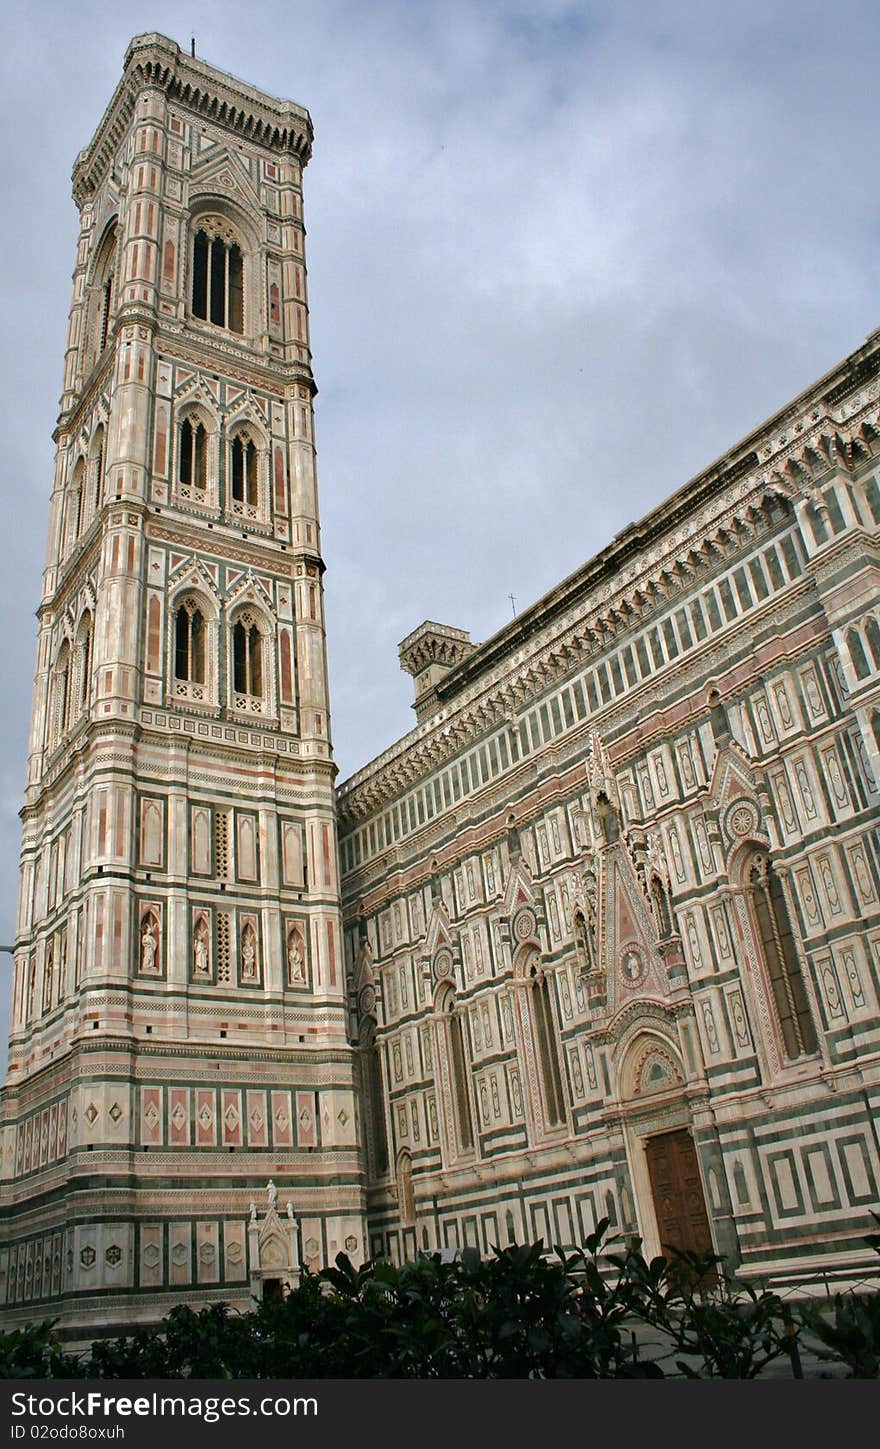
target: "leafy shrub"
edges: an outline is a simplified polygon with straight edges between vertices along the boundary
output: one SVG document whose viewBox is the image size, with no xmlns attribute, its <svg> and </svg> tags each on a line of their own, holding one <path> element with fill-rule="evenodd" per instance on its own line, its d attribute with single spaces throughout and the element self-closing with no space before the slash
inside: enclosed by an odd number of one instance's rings
<svg viewBox="0 0 880 1449">
<path fill-rule="evenodd" d="M 777 1358 L 790 1353 L 796 1374 L 798 1332 L 802 1324 L 858 1378 L 880 1373 L 880 1296 L 838 1299 L 833 1316 L 807 1305 L 796 1323 L 777 1295 L 718 1278 L 720 1258 L 682 1253 L 646 1260 L 637 1245 L 609 1250 L 606 1219 L 576 1252 L 545 1252 L 543 1243 L 494 1249 L 488 1258 L 469 1248 L 452 1264 L 435 1255 L 400 1265 L 378 1260 L 356 1269 L 344 1253 L 318 1275 L 305 1274 L 299 1286 L 283 1299 L 263 1302 L 242 1314 L 221 1303 L 199 1310 L 177 1306 L 158 1324 L 115 1339 L 99 1340 L 83 1355 L 64 1354 L 49 1322 L 0 1335 L 0 1377 L 169 1379 L 470 1378 L 663 1378 L 668 1358 L 685 1377 L 756 1378 Z"/>
</svg>

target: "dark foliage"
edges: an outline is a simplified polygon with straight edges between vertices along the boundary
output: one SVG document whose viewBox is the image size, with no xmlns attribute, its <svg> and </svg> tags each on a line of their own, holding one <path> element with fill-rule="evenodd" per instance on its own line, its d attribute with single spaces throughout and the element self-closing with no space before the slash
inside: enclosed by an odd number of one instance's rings
<svg viewBox="0 0 880 1449">
<path fill-rule="evenodd" d="M 241 1314 L 219 1304 L 200 1311 L 177 1306 L 160 1323 L 119 1339 L 98 1341 L 83 1355 L 65 1353 L 54 1338 L 51 1322 L 0 1336 L 0 1377 L 169 1379 L 462 1378 L 662 1378 L 671 1371 L 687 1377 L 755 1378 L 774 1360 L 789 1354 L 796 1371 L 799 1326 L 777 1296 L 718 1279 L 719 1258 L 678 1253 L 646 1261 L 636 1245 L 616 1252 L 605 1249 L 606 1220 L 579 1250 L 547 1254 L 542 1244 L 496 1248 L 487 1259 L 468 1249 L 452 1264 L 437 1255 L 399 1266 L 380 1260 L 356 1269 L 343 1253 L 317 1276 L 306 1274 L 296 1291 Z M 846 1363 L 854 1377 L 877 1376 L 880 1359 L 880 1294 L 838 1302 L 833 1319 L 819 1310 L 801 1309 L 802 1320 L 830 1355 Z"/>
</svg>

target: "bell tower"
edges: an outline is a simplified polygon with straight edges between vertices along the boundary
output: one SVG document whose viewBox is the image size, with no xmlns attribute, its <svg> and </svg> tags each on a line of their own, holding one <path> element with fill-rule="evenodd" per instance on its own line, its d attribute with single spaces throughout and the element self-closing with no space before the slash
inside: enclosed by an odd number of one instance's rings
<svg viewBox="0 0 880 1449">
<path fill-rule="evenodd" d="M 351 1048 L 347 1042 L 315 460 L 302 187 L 313 135 L 309 115 L 187 55 L 161 34 L 132 40 L 118 87 L 72 178 L 80 218 L 42 598 L 25 803 L 9 1069 L 2 1100 L 3 1195 L 0 1222 L 0 1301 L 8 1322 L 52 1315 L 71 1333 L 161 1316 L 175 1301 L 249 1303 L 252 1284 L 266 1277 L 248 1207 L 270 1179 L 295 1216 L 301 1263 L 315 1268 L 341 1250 L 364 1255 L 363 1201 Z"/>
</svg>

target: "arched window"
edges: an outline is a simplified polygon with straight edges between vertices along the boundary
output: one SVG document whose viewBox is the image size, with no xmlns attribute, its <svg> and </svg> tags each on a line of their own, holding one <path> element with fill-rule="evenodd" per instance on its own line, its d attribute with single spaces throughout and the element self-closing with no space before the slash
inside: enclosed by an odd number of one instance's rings
<svg viewBox="0 0 880 1449">
<path fill-rule="evenodd" d="M 91 685 L 90 674 L 91 666 L 92 624 L 91 612 L 86 611 L 81 619 L 77 637 L 77 678 L 76 697 L 74 707 L 79 715 L 88 708 Z"/>
<path fill-rule="evenodd" d="M 55 740 L 60 740 L 68 726 L 70 706 L 70 673 L 71 655 L 69 643 L 65 639 L 57 656 L 54 679 L 53 722 L 53 732 Z"/>
<path fill-rule="evenodd" d="M 85 461 L 81 456 L 76 463 L 67 497 L 65 513 L 64 550 L 68 550 L 78 538 L 82 523 L 83 497 L 85 485 Z"/>
<path fill-rule="evenodd" d="M 43 1011 L 46 1012 L 52 1009 L 54 992 L 54 944 L 50 941 L 46 949 L 44 964 L 43 989 Z"/>
<path fill-rule="evenodd" d="M 200 228 L 195 234 L 193 256 L 192 312 L 194 316 L 239 334 L 243 333 L 243 263 L 241 249 L 237 243 Z"/>
<path fill-rule="evenodd" d="M 199 419 L 186 417 L 181 424 L 179 432 L 178 463 L 178 476 L 179 490 L 183 496 L 203 496 L 207 490 L 207 435 L 205 427 Z"/>
<path fill-rule="evenodd" d="M 872 658 L 874 671 L 880 670 L 880 624 L 875 616 L 869 616 L 865 626 L 865 635 Z"/>
<path fill-rule="evenodd" d="M 99 353 L 103 351 L 107 343 L 112 305 L 114 280 L 112 270 L 106 277 L 101 292 L 101 306 L 99 340 Z"/>
<path fill-rule="evenodd" d="M 36 957 L 32 955 L 29 962 L 27 981 L 26 1014 L 26 1021 L 31 1021 L 35 1013 L 36 989 Z"/>
<path fill-rule="evenodd" d="M 241 505 L 246 505 L 255 509 L 259 501 L 258 478 L 258 455 L 254 442 L 247 433 L 239 433 L 233 438 L 231 446 L 231 492 L 234 512 L 243 512 Z M 237 503 L 240 507 L 234 508 Z"/>
<path fill-rule="evenodd" d="M 101 357 L 110 339 L 116 296 L 115 276 L 117 253 L 117 227 L 114 221 L 105 233 L 99 248 L 92 277 L 91 296 L 89 306 L 90 320 L 87 364 L 91 366 Z"/>
<path fill-rule="evenodd" d="M 102 424 L 96 429 L 91 446 L 91 463 L 94 487 L 93 492 L 93 511 L 96 515 L 100 509 L 103 498 L 104 471 L 105 463 L 105 431 Z"/>
<path fill-rule="evenodd" d="M 236 693 L 259 699 L 263 698 L 263 638 L 255 618 L 250 612 L 244 612 L 235 622 L 232 633 L 233 651 L 233 688 Z"/>
<path fill-rule="evenodd" d="M 376 1178 L 384 1176 L 388 1169 L 388 1153 L 380 1056 L 375 1037 L 375 1022 L 369 1017 L 362 1023 L 360 1039 L 361 1072 L 367 1121 L 367 1131 L 366 1136 L 370 1176 Z"/>
<path fill-rule="evenodd" d="M 455 1135 L 460 1150 L 467 1152 L 474 1148 L 473 1122 L 468 1084 L 468 1058 L 461 1014 L 456 1008 L 455 994 L 450 988 L 438 1001 L 439 1008 L 443 1015 L 445 1025 L 455 1122 Z"/>
<path fill-rule="evenodd" d="M 846 636 L 847 643 L 857 680 L 863 680 L 871 671 L 861 636 L 857 629 L 850 629 Z"/>
<path fill-rule="evenodd" d="M 562 1083 L 557 1053 L 555 1049 L 555 1029 L 550 998 L 549 981 L 537 961 L 530 969 L 532 1013 L 541 1082 L 543 1093 L 547 1126 L 557 1126 L 565 1121 L 565 1113 Z"/>
<path fill-rule="evenodd" d="M 404 1151 L 399 1154 L 397 1165 L 398 1203 L 401 1226 L 412 1226 L 415 1221 L 415 1203 L 412 1176 L 412 1160 L 409 1152 Z"/>
<path fill-rule="evenodd" d="M 188 598 L 182 601 L 175 614 L 174 635 L 174 671 L 176 679 L 190 683 L 205 684 L 205 619 L 195 600 Z"/>
<path fill-rule="evenodd" d="M 781 881 L 765 855 L 759 854 L 752 859 L 749 877 L 758 938 L 766 965 L 774 1004 L 787 1058 L 792 1059 L 817 1051 L 817 1039 Z"/>
</svg>

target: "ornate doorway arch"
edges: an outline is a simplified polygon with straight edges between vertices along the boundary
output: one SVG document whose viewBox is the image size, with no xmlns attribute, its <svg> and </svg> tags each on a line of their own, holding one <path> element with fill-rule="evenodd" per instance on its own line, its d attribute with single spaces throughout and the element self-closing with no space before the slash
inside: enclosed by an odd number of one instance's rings
<svg viewBox="0 0 880 1449">
<path fill-rule="evenodd" d="M 676 1046 L 658 1025 L 639 1026 L 621 1052 L 618 1073 L 618 1090 L 637 1221 L 645 1255 L 649 1259 L 673 1247 L 701 1253 L 716 1251 L 699 1156 L 694 1139 L 691 1108 L 685 1093 L 686 1074 Z"/>
</svg>

